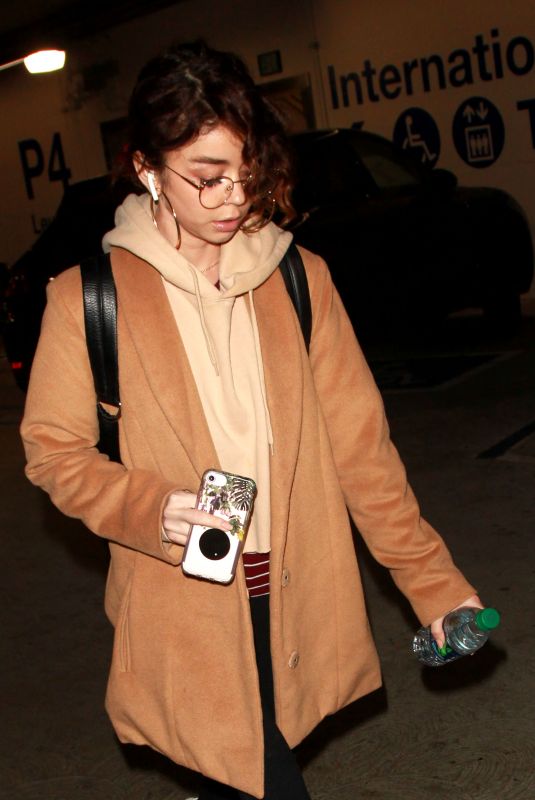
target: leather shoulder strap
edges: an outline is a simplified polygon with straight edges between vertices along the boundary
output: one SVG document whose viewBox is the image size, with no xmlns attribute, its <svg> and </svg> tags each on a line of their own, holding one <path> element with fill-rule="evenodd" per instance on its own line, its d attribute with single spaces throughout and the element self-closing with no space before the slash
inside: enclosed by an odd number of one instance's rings
<svg viewBox="0 0 535 800">
<path fill-rule="evenodd" d="M 280 263 L 280 269 L 286 285 L 286 287 L 296 311 L 300 324 L 307 351 L 309 350 L 312 326 L 312 314 L 309 289 L 307 278 L 303 262 L 296 245 L 292 242 L 287 252 Z"/>
<path fill-rule="evenodd" d="M 99 450 L 109 456 L 110 460 L 120 462 L 118 423 L 121 407 L 119 389 L 117 345 L 117 297 L 109 255 L 102 254 L 83 261 L 80 266 L 82 279 L 85 327 L 87 344 L 97 400 L 97 411 L 100 431 Z M 118 410 L 112 414 L 103 407 L 103 403 L 113 406 Z"/>
</svg>

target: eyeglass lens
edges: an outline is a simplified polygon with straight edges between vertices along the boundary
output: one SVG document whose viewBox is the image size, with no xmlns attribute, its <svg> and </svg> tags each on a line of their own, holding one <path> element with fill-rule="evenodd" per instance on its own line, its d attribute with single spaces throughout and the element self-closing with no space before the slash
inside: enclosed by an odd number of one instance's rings
<svg viewBox="0 0 535 800">
<path fill-rule="evenodd" d="M 200 202 L 204 207 L 212 209 L 224 204 L 232 194 L 234 189 L 235 183 L 240 183 L 245 190 L 248 180 L 234 182 L 228 177 L 223 176 L 219 178 L 211 180 L 204 184 L 199 194 Z"/>
</svg>

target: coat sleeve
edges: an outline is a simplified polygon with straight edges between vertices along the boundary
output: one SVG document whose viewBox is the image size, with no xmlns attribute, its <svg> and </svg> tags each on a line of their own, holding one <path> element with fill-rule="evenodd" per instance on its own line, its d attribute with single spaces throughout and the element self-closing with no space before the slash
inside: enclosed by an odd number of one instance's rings
<svg viewBox="0 0 535 800">
<path fill-rule="evenodd" d="M 442 538 L 421 516 L 417 501 L 408 483 L 405 469 L 391 439 L 381 397 L 325 263 L 319 257 L 309 256 L 305 260 L 310 287 L 313 316 L 310 361 L 320 405 L 326 422 L 339 481 L 349 513 L 376 560 L 389 569 L 396 584 L 410 602 L 422 623 L 428 624 L 471 596 L 476 592 L 455 566 Z"/>
<path fill-rule="evenodd" d="M 53 503 L 66 515 L 82 520 L 89 529 L 100 536 L 174 564 L 181 560 L 182 548 L 167 545 L 161 542 L 161 523 L 163 509 L 170 493 L 178 488 L 157 473 L 139 469 L 126 469 L 123 465 L 111 461 L 97 450 L 98 432 L 95 391 L 89 361 L 83 324 L 63 299 L 61 288 L 65 282 L 73 281 L 73 270 L 66 274 L 48 284 L 48 300 L 43 319 L 41 334 L 32 368 L 21 432 L 27 460 L 26 472 L 28 479 L 48 492 Z M 79 293 L 81 309 L 81 282 Z"/>
</svg>

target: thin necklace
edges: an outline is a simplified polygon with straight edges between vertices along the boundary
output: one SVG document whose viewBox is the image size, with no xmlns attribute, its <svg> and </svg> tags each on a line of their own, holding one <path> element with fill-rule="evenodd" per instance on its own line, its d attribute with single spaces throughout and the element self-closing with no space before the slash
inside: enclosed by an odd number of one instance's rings
<svg viewBox="0 0 535 800">
<path fill-rule="evenodd" d="M 202 274 L 204 274 L 212 269 L 216 266 L 218 265 L 220 258 L 218 257 L 212 264 L 205 268 L 201 269 L 197 267 L 198 271 Z"/>
</svg>

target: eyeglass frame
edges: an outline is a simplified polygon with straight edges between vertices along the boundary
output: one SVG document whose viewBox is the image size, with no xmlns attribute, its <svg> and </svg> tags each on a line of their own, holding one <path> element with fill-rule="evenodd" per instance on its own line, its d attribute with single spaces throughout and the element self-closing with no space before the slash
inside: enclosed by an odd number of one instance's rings
<svg viewBox="0 0 535 800">
<path fill-rule="evenodd" d="M 167 164 L 163 164 L 167 168 L 190 185 L 198 190 L 199 194 L 199 201 L 202 207 L 208 210 L 218 208 L 227 203 L 229 198 L 232 196 L 236 184 L 242 184 L 242 187 L 245 191 L 245 185 L 249 184 L 252 180 L 253 176 L 251 172 L 247 178 L 236 180 L 236 181 L 227 176 L 223 175 L 216 178 L 204 179 L 200 179 L 200 185 L 198 185 L 192 180 L 179 173 Z M 232 186 L 227 198 L 223 202 L 216 206 L 210 207 L 203 205 L 201 198 L 202 192 L 211 181 L 221 181 L 224 179 L 232 184 Z"/>
</svg>

